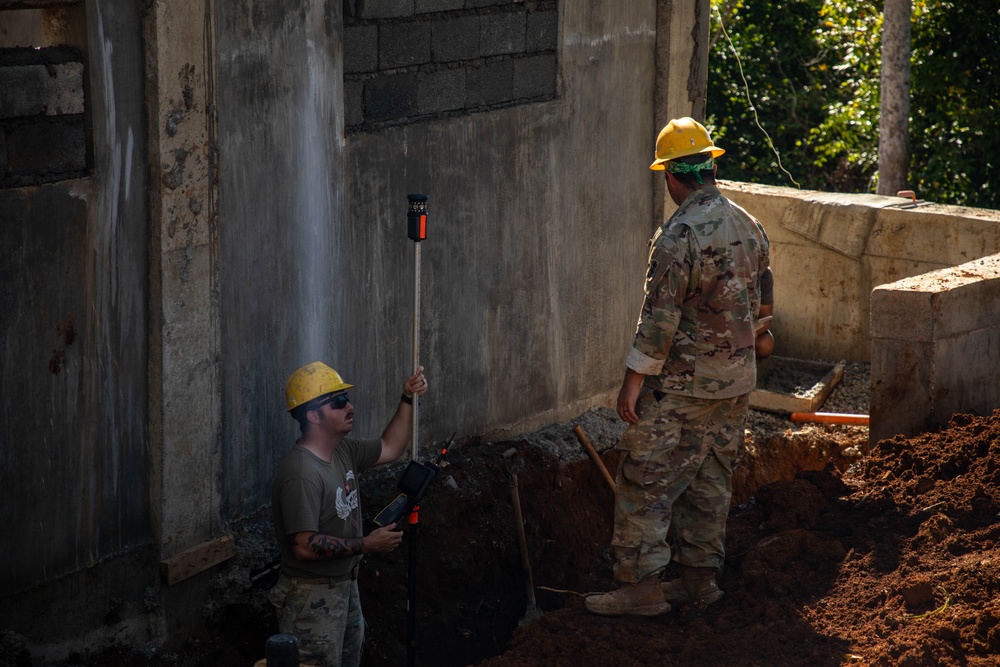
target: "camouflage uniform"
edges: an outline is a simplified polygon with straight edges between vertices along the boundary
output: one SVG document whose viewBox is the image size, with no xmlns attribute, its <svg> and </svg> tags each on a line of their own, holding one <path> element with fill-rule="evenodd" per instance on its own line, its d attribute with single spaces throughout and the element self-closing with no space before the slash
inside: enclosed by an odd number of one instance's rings
<svg viewBox="0 0 1000 667">
<path fill-rule="evenodd" d="M 301 659 L 312 661 L 325 667 L 338 667 L 355 666 L 360 664 L 364 640 L 365 626 L 360 604 L 359 591 L 356 579 L 332 583 L 327 582 L 319 583 L 288 577 L 282 573 L 276 586 L 269 591 L 268 598 L 277 609 L 278 625 L 281 632 L 295 635 L 298 640 Z"/>
<path fill-rule="evenodd" d="M 620 582 L 634 583 L 663 570 L 673 557 L 685 566 L 719 568 L 724 558 L 724 534 L 731 496 L 732 469 L 742 439 L 750 391 L 755 386 L 754 326 L 760 303 L 759 279 L 769 262 L 769 243 L 761 225 L 744 210 L 723 197 L 716 186 L 704 186 L 691 193 L 651 240 L 644 300 L 627 366 L 645 377 L 635 408 L 640 423 L 628 427 L 617 447 L 625 453 L 618 472 L 613 545 L 617 558 L 615 573 Z M 666 539 L 671 522 L 678 552 L 673 555 Z"/>
</svg>

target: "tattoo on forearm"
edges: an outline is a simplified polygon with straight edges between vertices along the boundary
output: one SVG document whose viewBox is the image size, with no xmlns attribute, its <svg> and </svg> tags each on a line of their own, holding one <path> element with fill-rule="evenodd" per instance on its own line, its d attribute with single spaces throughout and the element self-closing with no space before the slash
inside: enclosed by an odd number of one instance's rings
<svg viewBox="0 0 1000 667">
<path fill-rule="evenodd" d="M 358 537 L 350 538 L 340 538 L 317 533 L 313 533 L 307 539 L 307 544 L 316 556 L 322 558 L 334 558 L 360 554 L 363 547 L 363 538 Z"/>
</svg>

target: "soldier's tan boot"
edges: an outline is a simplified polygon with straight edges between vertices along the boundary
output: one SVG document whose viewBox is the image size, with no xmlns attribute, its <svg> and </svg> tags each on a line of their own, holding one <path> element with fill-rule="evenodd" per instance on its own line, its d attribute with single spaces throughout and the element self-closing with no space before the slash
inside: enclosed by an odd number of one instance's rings
<svg viewBox="0 0 1000 667">
<path fill-rule="evenodd" d="M 718 588 L 715 578 L 715 569 L 708 567 L 684 567 L 680 578 L 662 584 L 661 589 L 665 600 L 674 604 L 687 603 L 699 610 L 703 610 L 724 596 L 724 592 Z"/>
<path fill-rule="evenodd" d="M 629 615 L 644 616 L 654 616 L 668 613 L 671 608 L 669 603 L 664 599 L 659 576 L 650 576 L 637 583 L 633 584 L 626 584 L 617 590 L 607 593 L 588 596 L 585 600 L 585 608 L 592 613 L 611 616 Z"/>
</svg>

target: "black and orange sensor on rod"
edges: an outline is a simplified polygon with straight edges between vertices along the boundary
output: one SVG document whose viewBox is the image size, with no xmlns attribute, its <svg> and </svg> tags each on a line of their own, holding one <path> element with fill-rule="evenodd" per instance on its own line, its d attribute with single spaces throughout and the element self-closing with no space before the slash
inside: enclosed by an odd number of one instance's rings
<svg viewBox="0 0 1000 667">
<path fill-rule="evenodd" d="M 409 205 L 407 217 L 408 231 L 408 237 L 412 240 L 418 242 L 426 239 L 427 229 L 427 204 L 428 196 L 425 194 L 408 194 Z"/>
</svg>

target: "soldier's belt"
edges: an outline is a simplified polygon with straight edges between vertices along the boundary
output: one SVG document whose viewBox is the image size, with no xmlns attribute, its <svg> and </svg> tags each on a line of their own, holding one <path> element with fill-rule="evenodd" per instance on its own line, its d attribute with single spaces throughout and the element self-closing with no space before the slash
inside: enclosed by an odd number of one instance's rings
<svg viewBox="0 0 1000 667">
<path fill-rule="evenodd" d="M 357 563 L 348 574 L 332 577 L 305 578 L 295 577 L 289 577 L 290 581 L 295 584 L 306 585 L 328 585 L 330 586 L 352 580 L 358 579 L 359 563 Z"/>
</svg>

